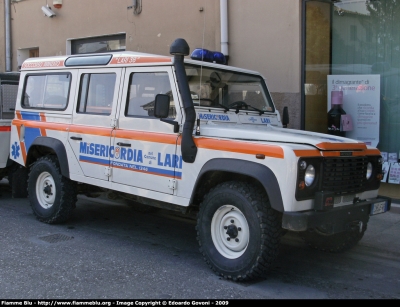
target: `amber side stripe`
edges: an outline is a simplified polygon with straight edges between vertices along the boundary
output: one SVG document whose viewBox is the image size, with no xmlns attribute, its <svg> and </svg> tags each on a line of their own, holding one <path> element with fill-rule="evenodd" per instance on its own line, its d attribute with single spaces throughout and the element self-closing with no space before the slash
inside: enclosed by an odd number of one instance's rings
<svg viewBox="0 0 400 307">
<path fill-rule="evenodd" d="M 323 150 L 366 150 L 367 148 L 366 144 L 364 143 L 327 143 L 323 142 L 325 143 L 320 143 L 315 146 Z"/>
<path fill-rule="evenodd" d="M 309 150 L 294 150 L 295 155 L 298 157 L 340 157 L 341 155 L 341 151 L 329 151 Z M 364 149 L 366 150 L 349 151 L 353 154 L 350 156 L 360 156 L 371 155 L 369 156 L 376 155 L 380 155 L 380 151 L 377 149 Z"/>
<path fill-rule="evenodd" d="M 111 136 L 111 132 L 114 137 L 121 138 L 168 144 L 176 144 L 180 145 L 181 141 L 181 137 L 174 134 L 164 134 L 136 131 L 122 130 L 109 128 L 93 127 L 81 125 L 72 125 L 61 123 L 55 123 L 23 120 L 21 119 L 14 119 L 12 124 L 16 126 L 19 131 L 22 124 L 29 127 L 58 131 L 104 136 Z M 258 154 L 263 154 L 269 157 L 284 159 L 284 152 L 282 148 L 278 146 L 271 145 L 255 144 L 237 141 L 203 138 L 195 138 L 194 140 L 196 145 L 200 148 L 232 152 L 255 155 Z"/>
<path fill-rule="evenodd" d="M 270 145 L 258 144 L 254 144 L 245 142 L 226 140 L 217 139 L 201 138 L 195 138 L 194 141 L 198 148 L 202 148 L 214 150 L 218 150 L 232 152 L 255 155 L 258 154 L 263 154 L 269 157 L 284 159 L 284 152 L 282 148 L 278 146 Z"/>
</svg>

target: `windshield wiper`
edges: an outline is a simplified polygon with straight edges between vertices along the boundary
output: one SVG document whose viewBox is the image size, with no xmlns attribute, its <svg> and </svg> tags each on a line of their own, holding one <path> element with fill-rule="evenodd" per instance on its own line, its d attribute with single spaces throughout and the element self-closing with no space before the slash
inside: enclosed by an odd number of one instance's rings
<svg viewBox="0 0 400 307">
<path fill-rule="evenodd" d="M 229 109 L 229 108 L 222 104 L 218 103 L 218 107 L 219 106 L 223 108 L 225 113 L 230 110 Z"/>
<path fill-rule="evenodd" d="M 261 110 L 257 108 L 256 108 L 251 105 L 249 105 L 247 106 L 253 109 L 251 110 L 254 110 L 260 113 L 258 114 L 261 115 L 265 113 L 266 112 Z"/>
<path fill-rule="evenodd" d="M 237 101 L 233 103 L 231 103 L 228 107 L 229 109 L 232 108 L 236 107 L 236 111 L 234 112 L 238 113 L 240 108 L 244 107 L 246 110 L 250 107 L 253 110 L 259 112 L 259 115 L 261 115 L 265 113 L 265 112 L 261 110 L 250 105 L 243 101 Z"/>
</svg>

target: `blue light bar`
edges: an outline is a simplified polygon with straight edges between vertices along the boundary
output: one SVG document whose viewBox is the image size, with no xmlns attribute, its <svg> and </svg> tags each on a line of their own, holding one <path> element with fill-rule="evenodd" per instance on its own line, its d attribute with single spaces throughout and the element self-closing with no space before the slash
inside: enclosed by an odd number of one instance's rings
<svg viewBox="0 0 400 307">
<path fill-rule="evenodd" d="M 226 59 L 223 53 L 214 51 L 210 51 L 206 49 L 205 49 L 198 48 L 193 51 L 191 55 L 191 59 L 203 61 L 216 63 L 221 64 L 226 64 Z"/>
</svg>

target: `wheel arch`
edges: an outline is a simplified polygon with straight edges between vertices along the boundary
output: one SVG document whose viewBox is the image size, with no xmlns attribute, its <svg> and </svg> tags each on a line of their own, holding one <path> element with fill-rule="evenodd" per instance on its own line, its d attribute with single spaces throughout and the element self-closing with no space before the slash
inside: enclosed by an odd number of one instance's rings
<svg viewBox="0 0 400 307">
<path fill-rule="evenodd" d="M 26 165 L 29 165 L 36 161 L 38 158 L 46 154 L 55 154 L 59 162 L 61 172 L 64 177 L 70 178 L 68 160 L 66 150 L 64 144 L 59 140 L 54 138 L 48 137 L 37 137 L 30 146 L 27 154 L 27 158 Z"/>
<path fill-rule="evenodd" d="M 275 175 L 270 168 L 261 164 L 249 161 L 237 159 L 232 159 L 216 158 L 205 163 L 198 175 L 191 197 L 190 202 L 192 204 L 196 198 L 198 192 L 211 176 L 216 173 L 223 174 L 234 175 L 242 177 L 248 177 L 259 183 L 263 187 L 269 198 L 272 208 L 280 212 L 284 211 L 283 201 L 279 184 Z M 232 180 L 232 176 L 228 176 L 228 180 Z"/>
</svg>

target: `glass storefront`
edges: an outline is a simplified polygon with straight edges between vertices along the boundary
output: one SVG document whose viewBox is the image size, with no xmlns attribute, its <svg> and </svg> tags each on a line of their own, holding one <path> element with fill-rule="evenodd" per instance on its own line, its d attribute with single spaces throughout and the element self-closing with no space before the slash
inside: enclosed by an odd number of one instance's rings
<svg viewBox="0 0 400 307">
<path fill-rule="evenodd" d="M 399 154 L 400 148 L 400 30 L 400 0 L 343 0 L 339 1 L 305 1 L 305 41 L 304 104 L 305 111 L 304 130 L 328 133 L 328 124 L 327 113 L 331 107 L 329 103 L 332 91 L 343 91 L 343 109 L 348 108 L 352 121 L 353 129 L 347 132 L 346 136 L 364 141 L 369 144 L 376 142 L 379 149 L 384 152 Z M 377 133 L 376 137 L 370 137 L 373 132 Z"/>
<path fill-rule="evenodd" d="M 398 162 L 400 151 L 400 30 L 400 0 L 340 0 L 336 1 L 318 0 L 304 0 L 304 7 L 304 70 L 303 113 L 302 128 L 309 131 L 332 133 L 331 121 L 328 126 L 328 112 L 336 103 L 340 103 L 347 115 L 341 119 L 340 129 L 346 136 L 376 146 L 387 155 L 391 162 Z M 332 95 L 341 99 L 331 99 Z"/>
<path fill-rule="evenodd" d="M 78 39 L 71 40 L 71 54 L 78 54 L 97 53 L 112 52 L 121 51 L 125 51 L 126 47 L 126 34 L 117 34 L 115 35 L 111 35 Z"/>
</svg>

